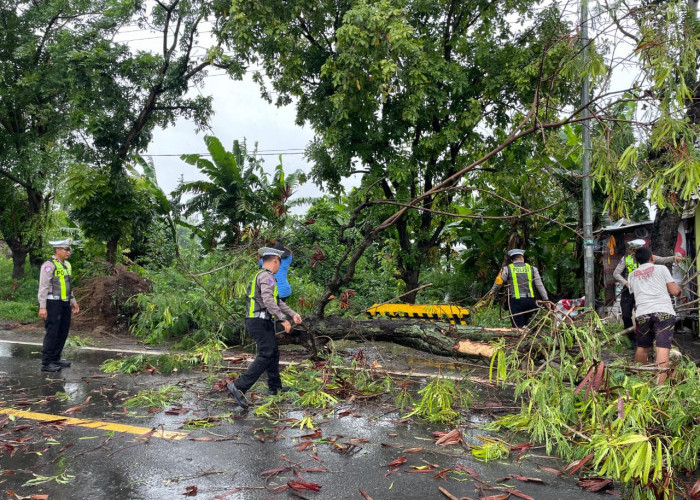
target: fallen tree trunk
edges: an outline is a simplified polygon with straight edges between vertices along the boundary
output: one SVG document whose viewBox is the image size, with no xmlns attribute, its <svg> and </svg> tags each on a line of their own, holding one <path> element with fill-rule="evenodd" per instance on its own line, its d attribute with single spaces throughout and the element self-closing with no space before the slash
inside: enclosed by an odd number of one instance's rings
<svg viewBox="0 0 700 500">
<path fill-rule="evenodd" d="M 428 352 L 436 355 L 476 358 L 491 358 L 494 350 L 490 342 L 505 338 L 513 344 L 522 338 L 523 332 L 513 328 L 488 328 L 429 321 L 373 319 L 369 320 L 357 320 L 334 317 L 328 317 L 323 319 L 307 318 L 302 326 L 295 328 L 292 335 L 284 335 L 279 338 L 280 344 L 301 343 L 314 350 L 314 345 L 318 346 L 330 340 L 373 341 L 386 341 Z"/>
</svg>

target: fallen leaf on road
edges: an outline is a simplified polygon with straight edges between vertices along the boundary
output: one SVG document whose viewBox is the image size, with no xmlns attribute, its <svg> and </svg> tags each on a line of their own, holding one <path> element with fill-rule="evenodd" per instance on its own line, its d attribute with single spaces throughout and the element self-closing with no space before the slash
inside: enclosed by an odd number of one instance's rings
<svg viewBox="0 0 700 500">
<path fill-rule="evenodd" d="M 439 478 L 447 480 L 446 479 L 446 473 L 451 471 L 454 469 L 446 468 L 448 469 L 443 469 L 439 471 L 433 475 L 433 478 Z"/>
<path fill-rule="evenodd" d="M 381 443 L 381 446 L 391 448 L 403 448 L 403 446 L 402 445 L 398 445 L 386 443 Z"/>
<path fill-rule="evenodd" d="M 467 467 L 460 464 L 458 464 L 455 468 L 454 470 L 457 471 L 465 472 L 471 476 L 475 479 L 476 479 L 483 482 L 476 470 L 470 467 Z"/>
<path fill-rule="evenodd" d="M 316 430 L 313 433 L 307 434 L 300 436 L 300 438 L 314 438 L 321 437 L 322 435 L 322 433 L 320 429 Z"/>
<path fill-rule="evenodd" d="M 211 437 L 207 437 L 201 437 L 189 438 L 190 441 L 211 441 L 215 440 Z"/>
<path fill-rule="evenodd" d="M 395 468 L 385 474 L 384 477 L 387 477 L 394 474 L 400 470 L 398 467 Z"/>
<path fill-rule="evenodd" d="M 533 444 L 532 442 L 528 442 L 513 446 L 511 446 L 511 451 L 518 451 L 515 461 L 518 462 L 523 454 L 527 452 L 531 448 Z"/>
<path fill-rule="evenodd" d="M 393 467 L 401 465 L 407 462 L 407 458 L 405 456 L 401 456 L 388 464 L 388 466 Z"/>
<path fill-rule="evenodd" d="M 512 495 L 523 499 L 524 500 L 535 500 L 535 498 L 528 495 L 522 493 L 517 490 L 511 490 L 510 493 Z"/>
<path fill-rule="evenodd" d="M 458 500 L 460 499 L 449 492 L 444 488 L 442 487 L 438 487 L 439 491 L 445 496 L 451 500 Z"/>
<path fill-rule="evenodd" d="M 367 443 L 371 440 L 364 438 L 352 438 L 351 437 L 350 442 L 355 443 Z"/>
<path fill-rule="evenodd" d="M 613 485 L 613 480 L 602 478 L 581 478 L 578 482 L 578 486 L 587 491 L 600 491 Z"/>
<path fill-rule="evenodd" d="M 594 455 L 593 452 L 582 459 L 572 462 L 563 468 L 563 472 L 567 472 L 570 475 L 572 475 L 579 471 Z"/>
<path fill-rule="evenodd" d="M 698 482 L 697 480 L 691 489 L 690 488 L 689 495 L 691 500 L 700 500 L 700 480 L 698 480 Z"/>
<path fill-rule="evenodd" d="M 189 408 L 179 407 L 174 407 L 169 409 L 168 409 L 163 412 L 167 415 L 182 415 L 189 412 L 190 410 Z"/>
<path fill-rule="evenodd" d="M 537 465 L 539 469 L 553 474 L 558 476 L 559 475 L 563 472 L 562 471 L 558 469 L 556 469 L 549 467 Z"/>
<path fill-rule="evenodd" d="M 496 481 L 499 482 L 504 481 L 509 479 L 513 479 L 518 480 L 524 482 L 531 482 L 535 483 L 544 484 L 543 480 L 539 478 L 535 478 L 518 475 L 511 475 L 499 480 Z"/>
<path fill-rule="evenodd" d="M 281 468 L 271 469 L 261 472 L 261 476 L 276 475 L 283 472 L 289 471 L 292 468 L 288 467 L 283 467 Z"/>
<path fill-rule="evenodd" d="M 77 412 L 84 408 L 84 405 L 78 405 L 68 409 L 63 412 L 62 413 L 67 415 L 76 413 Z"/>
<path fill-rule="evenodd" d="M 423 451 L 424 448 L 422 447 L 415 447 L 411 448 L 408 448 L 404 450 L 404 453 L 413 453 Z"/>
<path fill-rule="evenodd" d="M 312 483 L 301 481 L 297 481 L 293 480 L 287 482 L 287 486 L 296 491 L 301 491 L 305 490 L 318 491 L 321 489 L 321 485 L 316 483 Z"/>
<path fill-rule="evenodd" d="M 197 486 L 191 485 L 190 486 L 186 486 L 186 491 L 181 495 L 186 496 L 196 496 L 198 492 L 198 490 Z"/>
<path fill-rule="evenodd" d="M 480 500 L 507 500 L 510 495 L 511 494 L 496 494 L 498 495 L 493 495 L 485 497 L 481 497 Z"/>
<path fill-rule="evenodd" d="M 374 500 L 368 494 L 361 489 L 359 489 L 359 491 L 365 499 L 366 500 Z"/>
<path fill-rule="evenodd" d="M 313 444 L 313 442 L 311 441 L 305 441 L 296 446 L 296 451 L 300 452 L 304 450 L 309 446 Z"/>
<path fill-rule="evenodd" d="M 437 431 L 432 433 L 435 438 L 437 438 L 436 444 L 438 445 L 445 446 L 457 444 L 464 441 L 461 432 L 457 429 L 447 432 L 441 432 Z"/>
</svg>

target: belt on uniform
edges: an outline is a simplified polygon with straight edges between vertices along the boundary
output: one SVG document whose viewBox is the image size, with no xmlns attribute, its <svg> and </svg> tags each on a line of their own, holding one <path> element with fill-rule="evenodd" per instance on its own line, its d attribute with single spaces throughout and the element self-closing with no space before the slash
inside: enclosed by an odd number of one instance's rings
<svg viewBox="0 0 700 500">
<path fill-rule="evenodd" d="M 71 300 L 69 298 L 65 299 L 63 299 L 59 296 L 55 296 L 50 294 L 47 296 L 47 300 L 61 300 L 67 302 Z"/>
<path fill-rule="evenodd" d="M 273 320 L 274 318 L 268 311 L 264 310 L 265 311 L 260 311 L 254 312 L 252 318 L 255 318 L 269 320 Z"/>
</svg>

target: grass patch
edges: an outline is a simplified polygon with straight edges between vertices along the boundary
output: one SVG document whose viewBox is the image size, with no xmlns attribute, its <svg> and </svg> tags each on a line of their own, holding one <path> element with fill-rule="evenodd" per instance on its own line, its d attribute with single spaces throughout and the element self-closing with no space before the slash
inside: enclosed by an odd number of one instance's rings
<svg viewBox="0 0 700 500">
<path fill-rule="evenodd" d="M 38 312 L 38 306 L 35 299 L 33 303 L 17 301 L 12 301 L 8 302 L 4 301 L 0 302 L 0 318 L 25 324 L 39 321 Z"/>
<path fill-rule="evenodd" d="M 12 273 L 13 265 L 11 259 L 0 257 L 0 318 L 7 320 L 16 321 L 22 323 L 30 323 L 39 321 L 37 300 L 38 282 L 29 266 L 25 264 L 25 277 L 20 280 L 12 280 Z"/>
</svg>

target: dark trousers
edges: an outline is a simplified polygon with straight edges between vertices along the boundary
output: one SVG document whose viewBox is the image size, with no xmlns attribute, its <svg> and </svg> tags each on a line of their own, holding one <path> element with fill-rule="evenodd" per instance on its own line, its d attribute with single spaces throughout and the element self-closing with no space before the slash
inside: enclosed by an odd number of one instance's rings
<svg viewBox="0 0 700 500">
<path fill-rule="evenodd" d="M 47 312 L 47 317 L 45 321 L 45 328 L 46 332 L 43 340 L 42 357 L 42 365 L 47 365 L 53 362 L 59 361 L 68 335 L 71 321 L 71 307 L 69 301 L 53 300 L 47 300 L 46 306 Z"/>
<path fill-rule="evenodd" d="M 620 302 L 621 311 L 623 322 L 624 328 L 627 329 L 633 325 L 632 317 L 632 313 L 635 306 L 635 302 L 634 295 L 629 293 L 626 287 L 621 291 Z"/>
<path fill-rule="evenodd" d="M 531 297 L 516 299 L 510 296 L 509 301 L 511 320 L 514 327 L 521 328 L 526 327 L 531 318 L 537 311 L 536 299 Z M 531 311 L 526 313 L 525 311 Z"/>
<path fill-rule="evenodd" d="M 633 326 L 632 314 L 635 306 L 635 299 L 633 294 L 629 293 L 627 287 L 624 287 L 620 296 L 620 306 L 624 329 L 626 329 Z M 636 335 L 634 331 L 626 334 L 633 344 L 633 348 L 636 341 Z"/>
<path fill-rule="evenodd" d="M 235 387 L 244 393 L 252 387 L 261 375 L 265 372 L 267 373 L 267 381 L 270 391 L 281 389 L 282 385 L 279 372 L 279 353 L 278 346 L 275 335 L 275 326 L 273 321 L 256 318 L 246 318 L 245 323 L 245 327 L 248 333 L 257 344 L 257 356 L 246 372 L 239 377 L 235 382 Z"/>
</svg>

